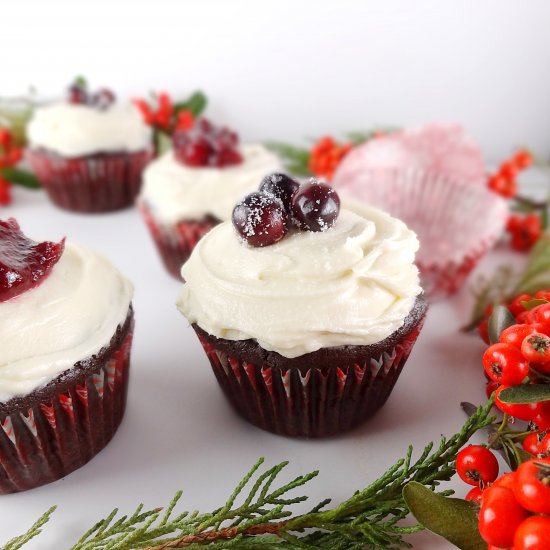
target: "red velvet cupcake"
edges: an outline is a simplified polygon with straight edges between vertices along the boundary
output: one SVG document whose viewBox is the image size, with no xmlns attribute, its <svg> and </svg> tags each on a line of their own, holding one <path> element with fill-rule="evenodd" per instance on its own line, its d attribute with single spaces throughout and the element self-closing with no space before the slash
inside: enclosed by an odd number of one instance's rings
<svg viewBox="0 0 550 550">
<path fill-rule="evenodd" d="M 118 428 L 124 413 L 128 383 L 130 353 L 133 331 L 132 286 L 104 257 L 71 243 L 32 242 L 21 233 L 15 220 L 0 221 L 0 330 L 3 342 L 0 348 L 0 494 L 27 490 L 63 477 L 86 463 L 108 443 Z"/>
<path fill-rule="evenodd" d="M 257 186 L 257 182 L 265 175 L 280 169 L 278 157 L 260 145 L 239 145 L 238 136 L 228 129 L 215 127 L 207 119 L 200 119 L 189 129 L 177 129 L 173 137 L 173 148 L 151 163 L 145 171 L 143 188 L 138 203 L 145 221 L 152 235 L 160 255 L 168 272 L 181 280 L 180 268 L 189 257 L 198 240 L 217 224 L 230 218 L 234 203 Z"/>
<path fill-rule="evenodd" d="M 257 426 L 276 433 L 293 436 L 320 437 L 339 433 L 354 427 L 374 414 L 386 401 L 420 332 L 426 310 L 413 257 L 419 245 L 416 236 L 403 223 L 382 212 L 367 207 L 341 210 L 338 197 L 330 187 L 314 182 L 301 186 L 284 175 L 262 182 L 261 192 L 249 195 L 233 212 L 233 224 L 225 222 L 211 230 L 198 244 L 182 271 L 185 283 L 177 305 L 196 331 L 224 393 L 239 414 Z"/>
<path fill-rule="evenodd" d="M 53 202 L 62 208 L 80 212 L 104 212 L 124 208 L 132 205 L 140 190 L 142 173 L 145 166 L 152 158 L 151 130 L 143 121 L 138 109 L 134 105 L 117 103 L 111 91 L 104 89 L 90 95 L 85 88 L 75 85 L 70 88 L 66 102 L 37 107 L 28 126 L 29 149 L 27 154 L 30 164 Z"/>
</svg>

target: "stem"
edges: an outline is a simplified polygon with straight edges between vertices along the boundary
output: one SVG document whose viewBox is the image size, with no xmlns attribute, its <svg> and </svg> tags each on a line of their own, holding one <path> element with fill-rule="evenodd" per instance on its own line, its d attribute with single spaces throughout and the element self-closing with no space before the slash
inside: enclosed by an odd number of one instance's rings
<svg viewBox="0 0 550 550">
<path fill-rule="evenodd" d="M 535 201 L 527 197 L 517 195 L 515 198 L 516 201 L 522 205 L 529 207 L 533 209 L 542 210 L 548 208 L 549 204 L 548 201 Z"/>
</svg>

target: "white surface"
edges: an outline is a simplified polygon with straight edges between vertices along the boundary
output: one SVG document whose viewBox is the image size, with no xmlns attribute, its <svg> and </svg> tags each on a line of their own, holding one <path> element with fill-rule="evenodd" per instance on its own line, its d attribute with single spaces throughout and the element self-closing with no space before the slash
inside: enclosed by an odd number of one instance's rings
<svg viewBox="0 0 550 550">
<path fill-rule="evenodd" d="M 106 215 L 76 215 L 57 210 L 42 194 L 16 190 L 13 206 L 0 211 L 1 217 L 16 216 L 26 232 L 55 239 L 64 235 L 102 251 L 135 283 L 136 328 L 133 352 L 131 383 L 125 420 L 110 444 L 94 460 L 64 479 L 25 493 L 0 496 L 0 543 L 26 530 L 37 517 L 53 504 L 60 506 L 43 534 L 28 549 L 61 550 L 70 546 L 80 535 L 115 506 L 128 513 L 140 502 L 150 507 L 166 504 L 177 489 L 184 488 L 183 508 L 207 511 L 218 507 L 257 458 L 265 455 L 268 465 L 290 459 L 284 480 L 320 468 L 320 475 L 299 492 L 311 496 L 307 506 L 331 496 L 336 504 L 370 483 L 413 444 L 418 454 L 428 441 L 457 432 L 465 419 L 458 402 L 465 400 L 478 403 L 485 402 L 481 358 L 484 347 L 480 339 L 457 332 L 468 316 L 470 301 L 467 289 L 453 300 L 432 305 L 422 334 L 387 404 L 374 419 L 344 436 L 323 440 L 293 440 L 261 431 L 238 418 L 223 398 L 199 342 L 174 304 L 181 285 L 166 274 L 145 226 L 135 209 Z M 409 537 L 415 548 L 442 550 L 451 546 L 428 533 Z M 462 497 L 468 488 L 457 479 L 451 484 Z"/>
<path fill-rule="evenodd" d="M 211 98 L 211 116 L 234 126 L 247 142 L 267 138 L 297 141 L 309 136 L 368 128 L 375 124 L 414 125 L 436 120 L 461 122 L 481 144 L 491 162 L 502 158 L 518 145 L 528 145 L 547 157 L 550 147 L 550 74 L 548 70 L 550 54 L 550 3 L 546 0 L 414 0 L 309 0 L 300 2 L 295 0 L 156 0 L 130 1 L 20 0 L 2 3 L 0 45 L 3 55 L 0 95 L 20 94 L 33 84 L 42 94 L 59 94 L 76 74 L 85 74 L 94 86 L 108 85 L 122 95 L 146 95 L 151 89 L 166 89 L 179 96 L 201 86 Z"/>
</svg>

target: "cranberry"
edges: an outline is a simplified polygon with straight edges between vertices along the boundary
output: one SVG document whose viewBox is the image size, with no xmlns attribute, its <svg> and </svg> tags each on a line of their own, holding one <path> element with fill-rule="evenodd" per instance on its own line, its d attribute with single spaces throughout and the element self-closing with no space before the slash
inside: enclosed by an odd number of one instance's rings
<svg viewBox="0 0 550 550">
<path fill-rule="evenodd" d="M 303 227 L 315 232 L 327 230 L 334 225 L 338 216 L 340 207 L 340 200 L 338 194 L 328 185 L 312 180 L 311 182 L 301 187 L 292 199 L 292 210 L 294 215 Z"/>
<path fill-rule="evenodd" d="M 292 199 L 294 195 L 299 189 L 300 185 L 297 181 L 285 174 L 279 173 L 273 173 L 263 178 L 259 188 L 261 192 L 271 194 L 280 199 L 287 213 L 290 214 L 292 210 Z"/>
<path fill-rule="evenodd" d="M 19 295 L 41 283 L 59 259 L 64 249 L 64 240 L 58 243 L 48 242 L 35 242 L 29 239 L 22 233 L 16 220 L 11 218 L 6 221 L 0 221 L 0 302 L 6 301 Z"/>
<path fill-rule="evenodd" d="M 115 102 L 116 98 L 115 94 L 109 89 L 105 88 L 101 88 L 96 92 L 92 96 L 91 101 L 92 105 L 93 105 L 101 110 L 107 109 L 109 106 Z"/>
<path fill-rule="evenodd" d="M 233 211 L 232 218 L 233 224 L 237 231 L 248 244 L 255 247 L 259 247 L 268 246 L 277 242 L 282 239 L 287 230 L 287 215 L 280 200 L 266 193 L 255 192 L 250 194 L 240 203 L 236 205 Z"/>
<path fill-rule="evenodd" d="M 70 104 L 88 104 L 88 94 L 85 88 L 76 84 L 74 84 L 69 87 L 67 94 L 68 96 L 67 98 Z"/>
<path fill-rule="evenodd" d="M 192 127 L 186 126 L 177 127 L 173 135 L 173 144 L 176 158 L 182 163 L 192 166 L 205 166 L 224 167 L 241 163 L 243 159 L 238 147 L 238 135 L 225 127 L 217 128 L 208 119 L 201 118 Z"/>
</svg>

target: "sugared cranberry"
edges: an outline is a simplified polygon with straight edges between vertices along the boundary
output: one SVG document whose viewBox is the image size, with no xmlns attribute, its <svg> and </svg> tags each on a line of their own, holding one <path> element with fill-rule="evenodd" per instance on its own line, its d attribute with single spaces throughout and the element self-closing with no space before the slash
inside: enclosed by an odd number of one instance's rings
<svg viewBox="0 0 550 550">
<path fill-rule="evenodd" d="M 259 190 L 266 193 L 271 194 L 280 199 L 287 213 L 291 215 L 292 205 L 292 199 L 294 195 L 299 189 L 300 185 L 297 181 L 285 174 L 279 173 L 273 173 L 263 178 Z"/>
<path fill-rule="evenodd" d="M 208 119 L 201 118 L 191 127 L 177 127 L 173 135 L 173 145 L 176 157 L 180 162 L 192 166 L 207 166 L 222 167 L 234 165 L 241 163 L 243 159 L 238 147 L 238 135 L 225 127 L 217 128 Z"/>
<path fill-rule="evenodd" d="M 338 194 L 328 185 L 313 180 L 309 183 L 304 185 L 297 191 L 292 200 L 292 211 L 295 217 L 303 228 L 317 232 L 326 230 L 333 226 L 337 219 L 340 207 L 340 200 Z"/>
<path fill-rule="evenodd" d="M 48 242 L 35 242 L 27 238 L 21 231 L 15 219 L 9 219 L 5 221 L 0 221 L 0 303 L 9 300 L 40 284 L 59 259 L 64 249 L 64 240 L 58 243 Z"/>
<path fill-rule="evenodd" d="M 69 87 L 67 94 L 67 100 L 72 104 L 88 104 L 88 93 L 83 87 L 76 84 L 74 84 Z"/>
<path fill-rule="evenodd" d="M 255 192 L 250 194 L 240 203 L 235 206 L 232 216 L 233 224 L 240 236 L 250 245 L 256 247 L 262 247 L 271 245 L 282 239 L 287 230 L 287 215 L 280 200 L 273 196 L 265 193 Z"/>
<path fill-rule="evenodd" d="M 96 92 L 92 96 L 91 101 L 92 105 L 93 105 L 101 110 L 107 109 L 109 106 L 115 102 L 116 98 L 115 94 L 109 89 L 105 88 L 101 88 Z"/>
</svg>

